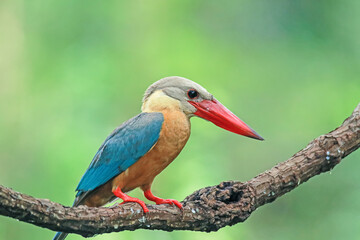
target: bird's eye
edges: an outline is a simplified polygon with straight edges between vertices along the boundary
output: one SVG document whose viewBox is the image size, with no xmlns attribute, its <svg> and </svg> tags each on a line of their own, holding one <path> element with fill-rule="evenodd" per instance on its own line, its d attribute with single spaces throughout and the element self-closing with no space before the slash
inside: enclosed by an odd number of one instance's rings
<svg viewBox="0 0 360 240">
<path fill-rule="evenodd" d="M 199 94 L 195 89 L 190 89 L 187 93 L 188 97 L 191 99 L 197 98 Z"/>
</svg>

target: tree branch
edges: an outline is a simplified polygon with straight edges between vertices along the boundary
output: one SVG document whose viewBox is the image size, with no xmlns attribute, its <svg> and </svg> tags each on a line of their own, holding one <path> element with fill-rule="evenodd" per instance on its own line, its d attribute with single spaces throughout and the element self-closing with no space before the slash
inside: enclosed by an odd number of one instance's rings
<svg viewBox="0 0 360 240">
<path fill-rule="evenodd" d="M 309 143 L 307 147 L 297 153 L 286 161 L 278 164 L 271 169 L 244 183 L 233 181 L 223 182 L 218 185 L 197 190 L 183 201 L 184 209 L 181 211 L 173 206 L 165 205 L 149 206 L 150 213 L 144 214 L 140 206 L 132 203 L 108 208 L 90 208 L 85 206 L 73 207 L 67 207 L 50 201 L 46 199 L 37 199 L 2 186 L 0 186 L 0 215 L 4 215 L 56 231 L 75 233 L 85 236 L 97 234 L 139 229 L 156 229 L 168 231 L 178 230 L 215 231 L 225 226 L 245 221 L 255 209 L 272 201 L 295 188 L 314 176 L 332 169 L 345 157 L 360 147 L 360 103 L 350 117 L 346 119 L 342 125 L 330 133 L 321 136 Z"/>
</svg>

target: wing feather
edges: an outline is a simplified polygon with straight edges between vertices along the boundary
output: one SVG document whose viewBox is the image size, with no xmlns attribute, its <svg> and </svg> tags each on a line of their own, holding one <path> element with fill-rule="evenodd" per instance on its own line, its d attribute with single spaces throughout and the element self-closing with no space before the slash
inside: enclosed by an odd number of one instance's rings
<svg viewBox="0 0 360 240">
<path fill-rule="evenodd" d="M 162 113 L 140 113 L 140 114 L 129 120 L 116 129 L 108 136 L 95 155 L 91 163 L 79 183 L 76 189 L 77 193 L 77 199 L 74 203 L 78 202 L 80 195 L 82 195 L 97 188 L 124 171 L 132 165 L 152 148 L 158 140 L 163 122 L 164 118 Z"/>
</svg>

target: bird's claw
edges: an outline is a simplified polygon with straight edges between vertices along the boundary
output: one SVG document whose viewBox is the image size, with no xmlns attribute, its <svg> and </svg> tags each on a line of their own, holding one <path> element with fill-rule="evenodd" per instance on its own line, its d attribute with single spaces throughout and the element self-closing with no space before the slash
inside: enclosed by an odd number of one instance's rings
<svg viewBox="0 0 360 240">
<path fill-rule="evenodd" d="M 180 209 L 182 209 L 182 205 L 179 201 L 172 199 L 159 199 L 155 202 L 157 205 L 162 204 L 168 204 L 177 206 Z"/>
<path fill-rule="evenodd" d="M 149 212 L 149 210 L 143 201 L 142 201 L 138 199 L 134 198 L 135 199 L 130 199 L 122 202 L 118 205 L 121 205 L 128 202 L 134 202 L 139 204 L 142 208 L 144 212 L 145 213 Z"/>
<path fill-rule="evenodd" d="M 127 202 L 135 202 L 139 204 L 143 209 L 144 213 L 150 212 L 149 211 L 144 202 L 139 199 L 132 197 L 129 196 L 123 193 L 119 187 L 113 191 L 114 195 L 122 199 L 123 201 L 123 202 L 119 204 L 121 205 Z"/>
<path fill-rule="evenodd" d="M 168 204 L 177 206 L 180 209 L 182 209 L 182 205 L 179 201 L 172 199 L 164 199 L 157 197 L 153 195 L 150 189 L 145 191 L 144 190 L 144 195 L 147 199 L 156 203 L 157 205 L 162 204 Z"/>
</svg>

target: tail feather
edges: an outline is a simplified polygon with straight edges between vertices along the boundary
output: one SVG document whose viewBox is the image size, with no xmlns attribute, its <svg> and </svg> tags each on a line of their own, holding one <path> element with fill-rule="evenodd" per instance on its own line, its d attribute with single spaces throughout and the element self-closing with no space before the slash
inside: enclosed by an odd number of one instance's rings
<svg viewBox="0 0 360 240">
<path fill-rule="evenodd" d="M 53 239 L 54 240 L 63 240 L 67 237 L 68 233 L 61 232 L 57 232 Z"/>
<path fill-rule="evenodd" d="M 76 195 L 78 196 L 76 197 L 74 202 L 72 206 L 75 207 L 81 205 L 81 202 L 88 193 L 89 192 L 82 193 L 84 192 L 79 192 L 81 193 Z M 68 233 L 61 232 L 57 232 L 53 239 L 54 240 L 63 240 L 67 237 Z"/>
<path fill-rule="evenodd" d="M 72 207 L 76 207 L 84 204 L 83 202 L 88 195 L 91 191 L 87 191 L 85 192 L 79 191 L 77 194 L 73 204 Z M 64 240 L 66 238 L 69 233 L 59 232 L 57 232 L 53 239 L 54 240 Z"/>
</svg>

